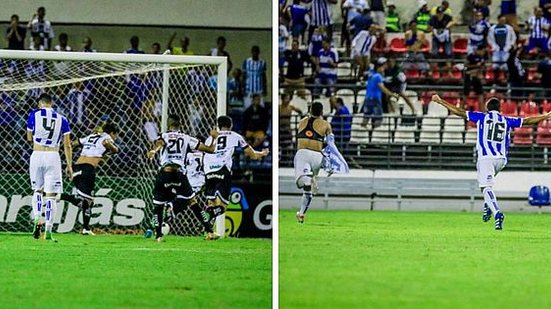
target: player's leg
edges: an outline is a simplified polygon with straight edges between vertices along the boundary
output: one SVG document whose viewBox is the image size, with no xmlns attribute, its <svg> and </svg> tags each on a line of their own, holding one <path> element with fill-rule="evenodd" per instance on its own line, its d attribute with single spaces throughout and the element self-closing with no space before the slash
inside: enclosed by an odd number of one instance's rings
<svg viewBox="0 0 551 309">
<path fill-rule="evenodd" d="M 296 184 L 298 188 L 304 190 L 300 200 L 300 208 L 296 215 L 299 223 L 303 223 L 305 214 L 309 208 L 313 198 L 312 187 L 313 178 L 314 174 L 310 165 L 308 156 L 310 155 L 310 151 L 306 150 L 299 150 L 295 156 L 294 163 L 295 174 Z"/>
<path fill-rule="evenodd" d="M 52 237 L 53 226 L 53 222 L 57 208 L 57 197 L 63 190 L 62 175 L 61 162 L 59 154 L 53 152 L 46 155 L 45 158 L 45 173 L 44 181 L 45 203 L 45 239 L 57 242 L 57 240 Z"/>
<path fill-rule="evenodd" d="M 496 170 L 498 171 L 502 169 L 504 165 L 504 159 L 488 159 L 484 160 L 479 160 L 477 164 L 478 180 L 486 204 L 491 211 L 495 219 L 495 229 L 500 230 L 502 229 L 502 225 L 504 220 L 504 216 L 499 207 L 493 188 L 495 184 L 495 180 Z M 485 212 L 486 216 L 488 214 Z M 483 216 L 483 221 L 485 218 Z"/>
<path fill-rule="evenodd" d="M 40 160 L 40 154 L 33 152 L 30 159 L 29 169 L 29 173 L 31 182 L 31 186 L 33 190 L 32 202 L 33 214 L 33 237 L 36 239 L 40 238 L 40 235 L 43 223 L 41 219 L 44 202 L 43 197 L 44 175 Z"/>
<path fill-rule="evenodd" d="M 170 174 L 176 174 L 175 172 L 173 173 L 165 172 L 161 170 L 156 177 L 153 192 L 153 203 L 154 205 L 152 223 L 153 227 L 155 230 L 155 239 L 160 242 L 163 236 L 162 229 L 165 208 L 168 202 L 174 198 L 174 195 L 171 191 L 173 187 L 166 187 L 165 184 L 176 182 L 178 180 Z"/>
</svg>

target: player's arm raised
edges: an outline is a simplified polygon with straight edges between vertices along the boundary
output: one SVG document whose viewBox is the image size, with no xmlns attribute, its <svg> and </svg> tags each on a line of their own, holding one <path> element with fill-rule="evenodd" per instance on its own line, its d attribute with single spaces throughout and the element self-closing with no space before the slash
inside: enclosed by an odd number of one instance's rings
<svg viewBox="0 0 551 309">
<path fill-rule="evenodd" d="M 210 133 L 211 139 L 211 143 L 208 145 L 201 143 L 198 144 L 197 149 L 198 150 L 207 153 L 214 153 L 216 144 L 216 141 L 218 136 L 218 132 L 216 129 L 212 129 Z"/>
<path fill-rule="evenodd" d="M 146 157 L 149 159 L 153 159 L 155 156 L 155 154 L 165 146 L 165 142 L 160 138 L 158 138 L 154 143 L 151 149 L 146 153 Z"/>
<path fill-rule="evenodd" d="M 523 118 L 522 124 L 525 125 L 534 125 L 540 122 L 541 121 L 551 118 L 551 112 L 548 112 L 548 113 L 541 115 Z"/>
<path fill-rule="evenodd" d="M 467 117 L 466 110 L 462 108 L 452 104 L 444 100 L 437 95 L 436 94 L 432 96 L 432 101 L 437 103 L 443 106 L 449 110 L 452 113 L 458 116 L 466 119 Z"/>
<path fill-rule="evenodd" d="M 246 156 L 253 160 L 259 160 L 268 155 L 269 154 L 269 150 L 267 148 L 262 150 L 263 151 L 257 151 L 253 149 L 249 144 L 245 149 L 244 147 L 244 152 Z"/>
</svg>

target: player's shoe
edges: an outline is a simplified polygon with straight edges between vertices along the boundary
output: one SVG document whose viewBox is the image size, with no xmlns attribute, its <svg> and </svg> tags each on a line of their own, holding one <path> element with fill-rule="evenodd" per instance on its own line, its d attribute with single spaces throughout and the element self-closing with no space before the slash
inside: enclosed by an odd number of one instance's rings
<svg viewBox="0 0 551 309">
<path fill-rule="evenodd" d="M 216 240 L 220 238 L 220 235 L 214 232 L 209 232 L 205 238 L 207 240 Z"/>
<path fill-rule="evenodd" d="M 58 242 L 57 239 L 53 238 L 52 233 L 53 232 L 46 232 L 44 239 L 48 241 L 52 241 L 56 243 Z"/>
<path fill-rule="evenodd" d="M 33 231 L 33 238 L 36 239 L 40 239 L 42 226 L 42 222 L 40 220 L 36 220 L 34 224 Z"/>
<path fill-rule="evenodd" d="M 165 209 L 164 222 L 166 222 L 168 223 L 172 221 L 174 217 L 174 213 L 173 211 L 172 204 L 171 203 L 167 203 L 166 205 L 165 203 Z"/>
<path fill-rule="evenodd" d="M 158 237 L 154 240 L 156 240 L 156 242 L 164 242 L 165 241 L 163 237 Z"/>
<path fill-rule="evenodd" d="M 490 208 L 485 204 L 484 207 L 483 214 L 482 218 L 483 222 L 487 222 L 491 219 L 492 215 L 492 212 Z"/>
<path fill-rule="evenodd" d="M 84 235 L 96 236 L 95 235 L 95 234 L 92 230 L 82 229 L 82 230 L 81 234 Z"/>
<path fill-rule="evenodd" d="M 499 212 L 495 214 L 495 229 L 498 230 L 502 230 L 503 226 L 504 219 L 505 217 L 503 213 Z"/>
<path fill-rule="evenodd" d="M 304 214 L 300 214 L 300 212 L 297 212 L 296 215 L 297 221 L 300 223 L 304 223 Z"/>
</svg>

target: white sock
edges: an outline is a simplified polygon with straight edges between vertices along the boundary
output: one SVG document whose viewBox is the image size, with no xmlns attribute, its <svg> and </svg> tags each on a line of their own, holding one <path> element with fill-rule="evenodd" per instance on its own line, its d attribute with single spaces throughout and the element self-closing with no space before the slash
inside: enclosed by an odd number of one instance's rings
<svg viewBox="0 0 551 309">
<path fill-rule="evenodd" d="M 56 204 L 55 197 L 46 197 L 45 209 L 45 213 L 46 225 L 45 223 L 46 232 L 52 232 L 53 222 L 55 214 L 56 206 Z"/>
<path fill-rule="evenodd" d="M 494 193 L 492 189 L 492 187 L 485 187 L 483 190 L 483 194 L 485 202 L 490 208 L 491 209 L 494 216 L 496 215 L 496 213 L 500 212 L 500 209 L 497 203 L 497 200 Z"/>
<path fill-rule="evenodd" d="M 303 215 L 305 214 L 309 207 L 311 203 L 312 199 L 312 193 L 310 192 L 303 192 L 303 194 L 301 200 L 301 205 L 300 214 Z"/>
<path fill-rule="evenodd" d="M 42 215 L 42 202 L 43 204 L 42 197 L 42 193 L 40 192 L 35 191 L 33 194 L 32 199 L 33 215 L 33 219 L 36 221 L 40 219 Z"/>
</svg>

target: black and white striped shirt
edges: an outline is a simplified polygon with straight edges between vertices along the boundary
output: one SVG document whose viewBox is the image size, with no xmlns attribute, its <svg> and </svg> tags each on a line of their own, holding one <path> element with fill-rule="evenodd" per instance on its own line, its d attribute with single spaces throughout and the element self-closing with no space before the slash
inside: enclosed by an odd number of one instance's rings
<svg viewBox="0 0 551 309">
<path fill-rule="evenodd" d="M 530 28 L 530 38 L 540 39 L 545 38 L 547 38 L 547 30 L 549 27 L 549 23 L 544 17 L 540 17 L 532 16 L 528 19 L 528 24 Z"/>
<path fill-rule="evenodd" d="M 333 22 L 331 18 L 330 9 L 330 5 L 328 0 L 309 0 L 305 2 L 311 2 L 311 26 L 327 26 L 332 24 Z"/>
</svg>

